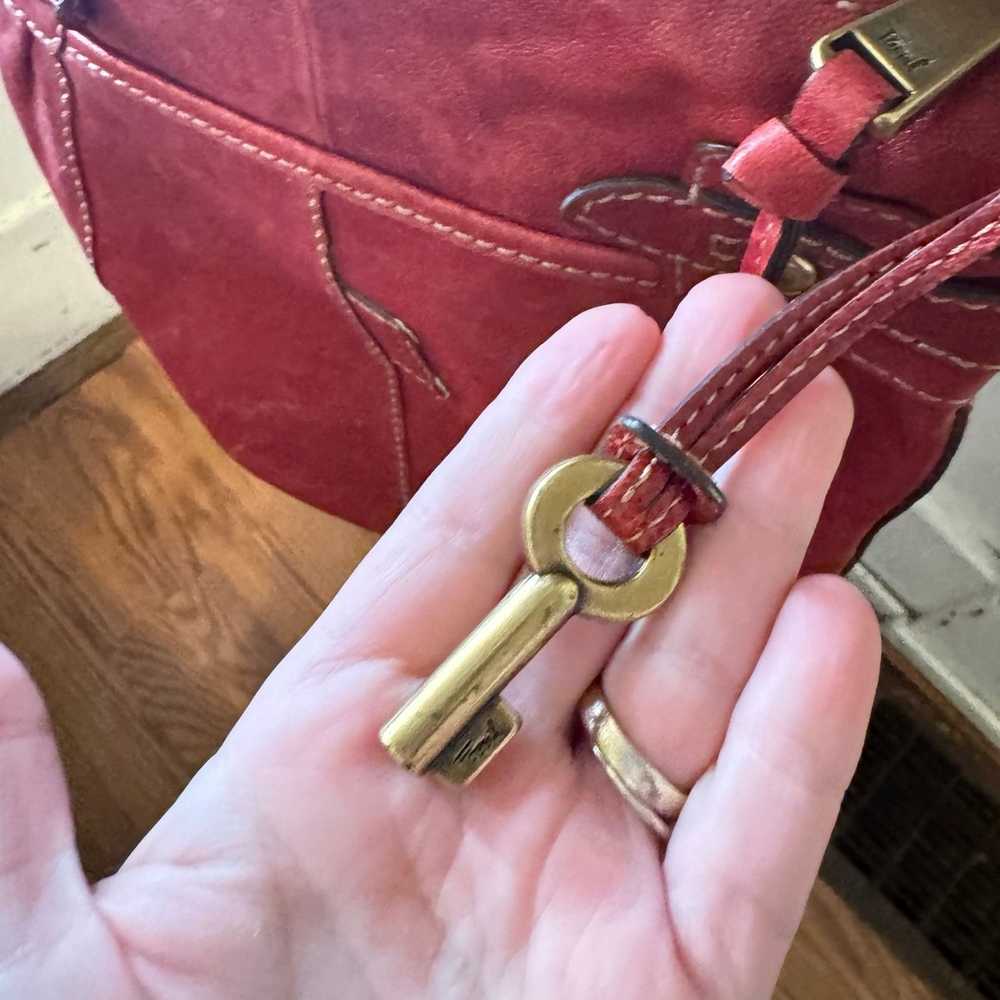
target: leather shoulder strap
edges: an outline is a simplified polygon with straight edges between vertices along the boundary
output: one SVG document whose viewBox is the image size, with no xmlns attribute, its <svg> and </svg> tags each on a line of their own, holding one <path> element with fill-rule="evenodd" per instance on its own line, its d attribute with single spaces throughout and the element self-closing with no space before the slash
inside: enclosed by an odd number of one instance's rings
<svg viewBox="0 0 1000 1000">
<path fill-rule="evenodd" d="M 711 473 L 724 463 L 807 383 L 871 329 L 1000 245 L 1000 190 L 877 251 L 821 283 L 789 305 L 713 371 L 663 422 L 660 430 Z M 699 503 L 690 485 L 663 463 L 624 426 L 617 423 L 602 446 L 606 454 L 629 462 L 625 471 L 594 503 L 593 510 L 615 534 L 636 553 L 644 553 L 686 519 L 690 520 L 712 506 Z"/>
</svg>

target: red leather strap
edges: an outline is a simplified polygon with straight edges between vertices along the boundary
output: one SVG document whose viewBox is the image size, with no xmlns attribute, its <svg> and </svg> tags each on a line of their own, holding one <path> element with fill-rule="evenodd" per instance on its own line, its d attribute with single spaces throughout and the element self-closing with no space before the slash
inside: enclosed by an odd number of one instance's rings
<svg viewBox="0 0 1000 1000">
<path fill-rule="evenodd" d="M 845 49 L 807 78 L 789 115 L 784 119 L 773 118 L 756 129 L 740 144 L 722 167 L 727 184 L 739 197 L 761 209 L 740 268 L 776 280 L 791 250 L 783 238 L 790 220 L 807 221 L 816 217 L 830 202 L 846 181 L 843 159 L 873 117 L 900 96 L 890 83 L 854 52 Z"/>
<path fill-rule="evenodd" d="M 716 470 L 823 368 L 847 351 L 863 335 L 924 294 L 1000 246 L 1000 191 L 877 251 L 814 287 L 773 318 L 692 391 L 661 426 L 661 431 L 694 456 L 709 472 Z M 618 424 L 605 439 L 603 449 L 608 455 L 628 461 L 626 469 L 591 508 L 622 541 L 638 554 L 644 553 L 690 516 L 696 501 L 689 488 Z"/>
</svg>

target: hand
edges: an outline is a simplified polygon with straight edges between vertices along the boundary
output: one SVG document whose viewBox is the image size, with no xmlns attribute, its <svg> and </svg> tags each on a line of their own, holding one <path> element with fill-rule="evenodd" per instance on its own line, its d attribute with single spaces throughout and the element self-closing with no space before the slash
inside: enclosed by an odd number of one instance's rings
<svg viewBox="0 0 1000 1000">
<path fill-rule="evenodd" d="M 0 659 L 0 996 L 15 998 L 345 998 L 744 998 L 769 996 L 801 914 L 862 741 L 877 674 L 879 635 L 872 611 L 847 582 L 835 577 L 795 578 L 851 424 L 850 396 L 834 372 L 823 373 L 722 470 L 730 507 L 719 523 L 690 530 L 689 563 L 678 589 L 662 611 L 630 628 L 573 619 L 506 691 L 525 718 L 524 729 L 474 784 L 462 790 L 406 773 L 391 761 L 376 739 L 380 724 L 503 594 L 520 565 L 519 511 L 530 484 L 549 464 L 589 449 L 622 408 L 653 421 L 779 305 L 778 294 L 756 278 L 729 275 L 699 284 L 661 336 L 652 321 L 632 306 L 607 306 L 578 316 L 533 355 L 385 535 L 311 630 L 271 675 L 221 748 L 115 876 L 91 888 L 80 871 L 63 779 L 43 706 L 23 671 L 8 655 Z M 606 695 L 622 728 L 671 782 L 693 789 L 665 852 L 623 801 L 584 742 L 573 739 L 576 700 L 602 670 Z"/>
</svg>

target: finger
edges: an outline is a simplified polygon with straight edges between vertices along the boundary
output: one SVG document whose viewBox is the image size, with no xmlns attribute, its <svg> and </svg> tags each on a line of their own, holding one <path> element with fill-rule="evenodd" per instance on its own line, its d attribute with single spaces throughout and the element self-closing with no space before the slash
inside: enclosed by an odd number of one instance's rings
<svg viewBox="0 0 1000 1000">
<path fill-rule="evenodd" d="M 772 623 L 798 573 L 849 432 L 853 412 L 849 392 L 836 374 L 829 370 L 812 382 L 731 461 L 719 478 L 730 504 L 718 523 L 691 531 L 688 562 L 680 586 L 661 613 L 629 632 L 602 677 L 606 698 L 620 724 L 648 759 L 671 781 L 683 789 L 689 787 L 717 755 L 733 706 L 765 643 Z"/>
<path fill-rule="evenodd" d="M 86 886 L 78 862 L 66 787 L 49 720 L 38 691 L 14 656 L 0 645 L 0 969 L 21 948 L 29 943 L 36 949 L 39 944 L 36 935 L 42 911 L 65 915 L 70 904 L 79 903 L 86 895 Z"/>
<path fill-rule="evenodd" d="M 631 398 L 624 403 L 622 411 L 637 415 L 656 425 L 704 376 L 780 308 L 785 299 L 768 283 L 752 275 L 730 274 L 710 278 L 696 286 L 682 302 L 667 327 L 660 351 Z M 533 667 L 519 678 L 511 694 L 526 707 L 533 704 L 560 738 L 579 698 L 597 673 L 593 665 L 603 666 L 621 638 L 625 628 L 604 622 L 574 619 L 550 642 Z M 588 515 L 589 526 L 574 523 L 573 551 L 584 565 L 598 576 L 613 576 L 613 560 L 622 550 L 603 527 Z M 588 650 L 588 656 L 580 657 L 579 650 Z"/>
<path fill-rule="evenodd" d="M 879 629 L 871 608 L 850 584 L 838 577 L 826 576 L 800 580 L 784 604 L 760 661 L 737 704 L 715 766 L 696 785 L 673 832 L 665 861 L 667 900 L 678 940 L 695 979 L 714 983 L 720 996 L 768 997 L 802 915 L 845 790 L 857 764 L 877 682 L 880 647 Z"/>
<path fill-rule="evenodd" d="M 311 669 L 310 660 L 325 672 L 338 662 L 408 653 L 402 670 L 424 675 L 474 626 L 503 593 L 523 559 L 519 521 L 526 494 L 534 480 L 555 461 L 590 450 L 623 399 L 636 384 L 661 339 L 655 322 L 634 306 L 616 305 L 589 310 L 569 322 L 522 365 L 502 393 L 484 412 L 449 457 L 436 470 L 346 584 L 285 669 Z"/>
</svg>

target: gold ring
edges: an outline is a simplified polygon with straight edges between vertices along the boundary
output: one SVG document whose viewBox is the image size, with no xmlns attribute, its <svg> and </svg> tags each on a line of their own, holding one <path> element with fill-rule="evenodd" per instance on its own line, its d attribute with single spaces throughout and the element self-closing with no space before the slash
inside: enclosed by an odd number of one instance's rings
<svg viewBox="0 0 1000 1000">
<path fill-rule="evenodd" d="M 661 838 L 667 839 L 688 795 L 676 787 L 643 757 L 625 734 L 609 710 L 599 683 L 595 682 L 582 698 L 579 706 L 580 716 L 592 744 L 592 750 L 621 794 L 649 828 Z"/>
</svg>

